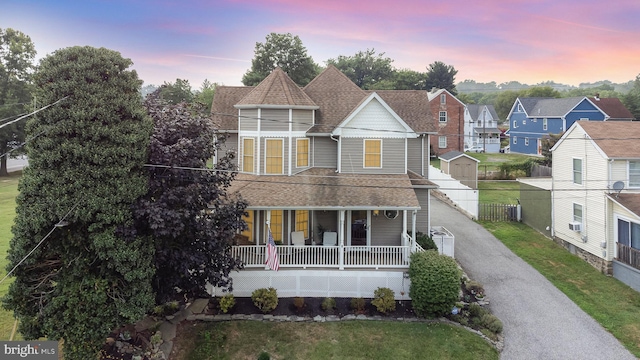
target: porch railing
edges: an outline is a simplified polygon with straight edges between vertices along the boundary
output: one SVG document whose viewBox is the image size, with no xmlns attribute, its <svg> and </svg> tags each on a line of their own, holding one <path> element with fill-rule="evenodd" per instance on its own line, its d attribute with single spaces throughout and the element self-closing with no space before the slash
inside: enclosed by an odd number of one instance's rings
<svg viewBox="0 0 640 360">
<path fill-rule="evenodd" d="M 280 268 L 337 268 L 341 269 L 348 268 L 404 268 L 409 266 L 409 257 L 413 247 L 414 251 L 424 251 L 417 243 L 413 246 L 411 237 L 407 235 L 404 240 L 405 246 L 303 246 L 281 245 L 276 246 L 278 254 Z M 260 268 L 265 267 L 266 255 L 266 245 L 243 245 L 232 247 L 232 256 L 238 258 L 244 263 L 246 268 Z"/>
<path fill-rule="evenodd" d="M 617 243 L 617 260 L 628 265 L 633 267 L 640 270 L 640 250 L 627 246 L 621 243 Z"/>
</svg>

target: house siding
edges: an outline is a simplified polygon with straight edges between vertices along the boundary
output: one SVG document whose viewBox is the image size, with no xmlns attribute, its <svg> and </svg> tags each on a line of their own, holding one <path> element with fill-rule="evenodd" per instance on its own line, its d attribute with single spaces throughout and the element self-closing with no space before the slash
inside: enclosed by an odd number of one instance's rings
<svg viewBox="0 0 640 360">
<path fill-rule="evenodd" d="M 403 227 L 403 213 L 401 210 L 395 219 L 387 219 L 384 215 L 382 210 L 379 215 L 375 217 L 372 216 L 371 233 L 371 244 L 374 246 L 397 246 L 401 244 L 401 235 Z"/>
<path fill-rule="evenodd" d="M 239 116 L 238 123 L 239 123 L 238 127 L 239 131 L 258 131 L 258 123 L 259 109 L 243 109 L 239 111 Z"/>
<path fill-rule="evenodd" d="M 312 125 L 313 127 L 314 119 L 313 110 L 307 110 L 293 109 L 292 119 L 293 123 L 292 124 L 292 131 L 307 131 Z"/>
<path fill-rule="evenodd" d="M 447 92 L 444 91 L 429 102 L 430 111 L 438 128 L 438 135 L 430 135 L 434 154 L 439 155 L 453 150 L 464 151 L 464 115 L 465 107 L 457 99 Z M 446 136 L 447 140 L 447 146 L 443 148 L 438 147 L 438 140 L 439 136 Z M 447 122 L 439 122 L 439 115 L 440 111 L 447 111 Z M 440 95 L 446 95 L 446 103 L 442 105 Z"/>
<path fill-rule="evenodd" d="M 338 142 L 333 140 L 329 137 L 320 137 L 316 136 L 311 138 L 310 147 L 313 155 L 311 158 L 313 167 L 330 168 L 337 168 L 337 157 Z"/>
<path fill-rule="evenodd" d="M 606 212 L 606 200 L 601 190 L 607 187 L 608 171 L 607 162 L 596 149 L 591 142 L 584 138 L 585 132 L 580 128 L 575 128 L 553 153 L 554 223 L 554 235 L 597 257 L 601 257 L 610 262 L 612 258 L 610 251 L 604 256 L 600 243 L 608 238 L 605 232 Z M 583 228 L 581 233 L 569 230 L 568 224 L 573 221 L 573 203 L 583 205 Z M 573 158 L 582 158 L 583 168 L 582 176 L 583 185 L 573 184 L 573 170 L 572 165 Z M 582 236 L 586 236 L 585 241 Z"/>
<path fill-rule="evenodd" d="M 289 118 L 289 109 L 261 109 L 261 122 L 260 126 L 262 131 L 288 131 L 290 119 Z"/>
<path fill-rule="evenodd" d="M 363 159 L 363 148 L 365 139 L 359 138 L 342 138 L 339 145 L 342 147 L 341 156 L 341 167 L 340 172 L 345 173 L 374 174 L 401 174 L 406 173 L 405 168 L 405 139 L 382 139 L 382 168 L 364 168 Z M 399 162 L 398 159 L 404 159 Z"/>
<path fill-rule="evenodd" d="M 225 156 L 223 155 L 229 152 L 238 155 L 238 135 L 234 133 L 227 133 L 223 142 L 220 143 L 220 147 L 217 152 L 219 156 Z M 239 156 L 235 156 L 231 161 L 234 166 L 239 166 Z"/>
<path fill-rule="evenodd" d="M 429 234 L 430 232 L 429 214 L 430 190 L 426 189 L 414 189 L 419 202 L 421 209 L 417 210 L 416 221 L 416 231 L 421 232 L 425 234 Z M 412 221 L 410 212 L 408 212 L 407 227 L 410 233 L 412 227 L 411 222 Z"/>
<path fill-rule="evenodd" d="M 612 188 L 613 183 L 617 181 L 623 181 L 625 185 L 625 189 L 629 189 L 628 178 L 628 162 L 625 160 L 614 160 L 610 165 L 611 178 L 609 184 L 610 186 L 607 188 Z"/>
<path fill-rule="evenodd" d="M 425 160 L 428 155 L 428 150 L 427 140 L 422 137 L 414 138 L 407 139 L 407 161 L 408 169 L 418 174 L 425 175 L 427 165 L 425 164 Z M 425 153 L 423 153 L 423 146 L 424 150 Z"/>
</svg>

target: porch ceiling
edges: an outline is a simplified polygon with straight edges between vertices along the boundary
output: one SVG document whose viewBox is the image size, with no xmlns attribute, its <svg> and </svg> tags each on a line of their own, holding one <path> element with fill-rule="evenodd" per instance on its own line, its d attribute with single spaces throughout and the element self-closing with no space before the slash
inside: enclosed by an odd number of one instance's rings
<svg viewBox="0 0 640 360">
<path fill-rule="evenodd" d="M 336 173 L 335 169 L 313 168 L 291 176 L 253 175 L 240 173 L 229 189 L 229 193 L 239 192 L 243 198 L 249 202 L 249 208 L 306 209 L 328 209 L 332 208 L 355 209 L 364 209 L 387 208 L 412 210 L 421 208 L 418 201 L 410 179 L 407 174 L 385 175 L 373 175 Z"/>
</svg>

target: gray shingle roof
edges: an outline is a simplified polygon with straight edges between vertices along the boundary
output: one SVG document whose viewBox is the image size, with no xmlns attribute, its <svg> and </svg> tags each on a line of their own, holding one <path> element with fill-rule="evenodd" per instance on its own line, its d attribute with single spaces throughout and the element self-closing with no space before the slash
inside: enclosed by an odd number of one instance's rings
<svg viewBox="0 0 640 360">
<path fill-rule="evenodd" d="M 578 121 L 577 124 L 582 127 L 591 138 L 609 158 L 640 158 L 640 122 L 632 121 Z"/>
<path fill-rule="evenodd" d="M 300 107 L 309 108 L 317 108 L 317 106 L 301 88 L 280 68 L 277 68 L 236 104 L 236 107 L 258 107 L 261 105 L 281 105 L 290 108 Z"/>
</svg>

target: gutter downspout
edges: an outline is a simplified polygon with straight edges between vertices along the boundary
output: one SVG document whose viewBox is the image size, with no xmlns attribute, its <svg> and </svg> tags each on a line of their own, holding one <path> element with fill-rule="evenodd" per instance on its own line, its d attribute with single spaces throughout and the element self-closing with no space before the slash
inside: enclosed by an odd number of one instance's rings
<svg viewBox="0 0 640 360">
<path fill-rule="evenodd" d="M 330 139 L 336 141 L 338 149 L 337 150 L 337 158 L 338 156 L 337 162 L 337 166 L 336 173 L 340 173 L 341 171 L 341 148 L 339 139 L 335 139 L 333 136 L 335 135 L 330 135 Z"/>
</svg>

